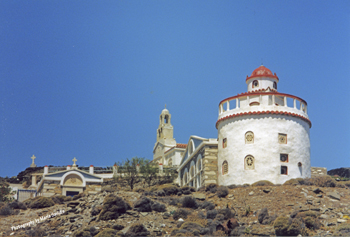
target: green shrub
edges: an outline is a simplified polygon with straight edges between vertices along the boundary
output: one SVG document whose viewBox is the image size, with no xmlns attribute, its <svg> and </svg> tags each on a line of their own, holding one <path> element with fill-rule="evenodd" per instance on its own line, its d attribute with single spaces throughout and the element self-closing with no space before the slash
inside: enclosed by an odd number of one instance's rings
<svg viewBox="0 0 350 237">
<path fill-rule="evenodd" d="M 186 219 L 187 217 L 190 213 L 188 210 L 181 208 L 177 209 L 173 214 L 173 218 L 174 220 L 178 220 L 179 218 Z"/>
<path fill-rule="evenodd" d="M 50 207 L 56 204 L 54 202 L 50 197 L 46 197 L 40 196 L 38 197 L 36 197 L 30 201 L 29 207 L 32 208 L 43 208 Z"/>
<path fill-rule="evenodd" d="M 217 192 L 216 192 L 218 197 L 225 197 L 227 196 L 229 192 L 227 187 L 225 186 L 221 186 L 217 188 Z"/>
</svg>

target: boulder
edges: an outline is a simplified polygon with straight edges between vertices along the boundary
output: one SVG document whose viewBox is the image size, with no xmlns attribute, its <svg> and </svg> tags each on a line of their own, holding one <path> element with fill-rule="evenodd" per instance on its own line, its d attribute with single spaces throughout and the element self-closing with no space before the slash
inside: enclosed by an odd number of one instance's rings
<svg viewBox="0 0 350 237">
<path fill-rule="evenodd" d="M 331 198 L 336 200 L 340 200 L 340 195 L 338 193 L 334 192 L 327 192 L 327 196 Z"/>
</svg>

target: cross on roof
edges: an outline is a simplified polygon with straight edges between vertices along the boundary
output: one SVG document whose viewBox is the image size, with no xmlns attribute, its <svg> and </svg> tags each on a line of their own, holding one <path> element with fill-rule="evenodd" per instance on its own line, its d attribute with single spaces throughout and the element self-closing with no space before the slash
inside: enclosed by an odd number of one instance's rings
<svg viewBox="0 0 350 237">
<path fill-rule="evenodd" d="M 72 161 L 74 162 L 73 166 L 76 166 L 76 162 L 77 160 L 74 156 L 74 159 Z"/>
<path fill-rule="evenodd" d="M 34 153 L 32 157 L 31 157 L 33 165 L 34 163 L 34 159 L 36 159 L 36 157 L 34 155 Z"/>
</svg>

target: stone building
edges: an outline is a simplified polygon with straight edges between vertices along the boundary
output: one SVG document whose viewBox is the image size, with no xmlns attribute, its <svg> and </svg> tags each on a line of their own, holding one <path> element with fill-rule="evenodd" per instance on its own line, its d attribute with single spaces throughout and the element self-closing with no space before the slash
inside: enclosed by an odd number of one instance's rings
<svg viewBox="0 0 350 237">
<path fill-rule="evenodd" d="M 105 178 L 112 178 L 116 171 L 116 166 L 109 172 L 103 172 L 95 173 L 93 164 L 90 166 L 88 172 L 82 169 L 79 169 L 75 163 L 77 160 L 74 158 L 73 160 L 74 164 L 71 166 L 56 168 L 58 167 L 51 167 L 45 166 L 43 173 L 31 173 L 32 183 L 29 189 L 36 190 L 36 195 L 45 196 L 60 195 L 69 196 L 73 196 L 85 191 L 92 194 L 101 191 L 101 186 Z M 40 179 L 39 183 L 36 179 Z"/>
<path fill-rule="evenodd" d="M 281 184 L 290 179 L 311 177 L 310 150 L 310 132 L 311 124 L 307 112 L 307 104 L 305 100 L 293 95 L 278 92 L 277 87 L 279 78 L 264 66 L 260 66 L 251 73 L 245 80 L 248 88 L 246 92 L 222 100 L 219 104 L 219 115 L 216 124 L 218 131 L 218 138 L 212 139 L 206 139 L 195 136 L 191 136 L 186 148 L 181 157 L 178 169 L 178 181 L 181 186 L 189 185 L 197 188 L 212 182 L 221 185 L 253 183 L 260 180 L 267 180 L 275 184 Z M 156 153 L 157 144 L 161 143 L 163 147 L 175 147 L 176 143 L 172 138 L 173 128 L 171 124 L 169 111 L 164 109 L 160 117 L 160 124 L 157 131 L 159 138 L 154 149 L 154 160 L 164 162 L 162 150 Z M 161 133 L 167 127 L 167 135 Z M 163 142 L 159 141 L 164 138 Z"/>
</svg>

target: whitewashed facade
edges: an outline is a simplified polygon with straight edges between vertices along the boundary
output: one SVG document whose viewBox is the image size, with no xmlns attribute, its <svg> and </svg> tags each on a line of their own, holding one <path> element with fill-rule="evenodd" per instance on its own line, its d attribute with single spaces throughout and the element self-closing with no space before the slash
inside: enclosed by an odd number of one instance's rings
<svg viewBox="0 0 350 237">
<path fill-rule="evenodd" d="M 246 81 L 249 91 L 226 99 L 220 102 L 219 107 L 219 116 L 216 125 L 218 132 L 218 184 L 223 185 L 253 183 L 260 180 L 267 180 L 275 184 L 282 184 L 286 181 L 292 178 L 300 178 L 311 177 L 310 152 L 310 135 L 309 131 L 311 124 L 307 114 L 307 103 L 302 99 L 292 95 L 277 92 L 277 84 L 279 80 L 277 76 L 264 66 L 259 66 Z"/>
</svg>

